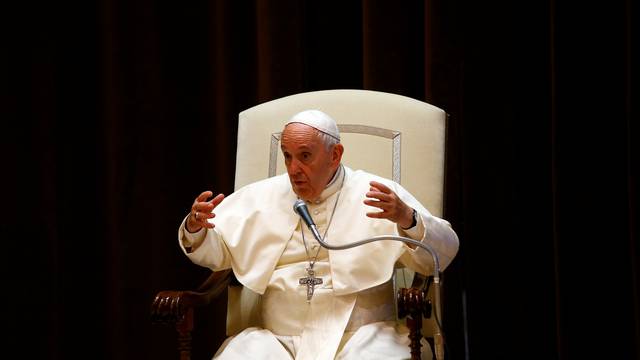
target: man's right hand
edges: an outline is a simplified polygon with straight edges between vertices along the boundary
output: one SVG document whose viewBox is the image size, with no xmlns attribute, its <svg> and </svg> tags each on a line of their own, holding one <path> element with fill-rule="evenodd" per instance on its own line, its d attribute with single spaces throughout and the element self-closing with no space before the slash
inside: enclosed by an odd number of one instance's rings
<svg viewBox="0 0 640 360">
<path fill-rule="evenodd" d="M 216 226 L 206 220 L 215 217 L 213 210 L 224 200 L 224 194 L 221 193 L 212 199 L 207 201 L 214 194 L 210 191 L 204 191 L 195 199 L 185 226 L 187 230 L 192 233 L 198 232 L 203 227 L 210 229 Z"/>
</svg>

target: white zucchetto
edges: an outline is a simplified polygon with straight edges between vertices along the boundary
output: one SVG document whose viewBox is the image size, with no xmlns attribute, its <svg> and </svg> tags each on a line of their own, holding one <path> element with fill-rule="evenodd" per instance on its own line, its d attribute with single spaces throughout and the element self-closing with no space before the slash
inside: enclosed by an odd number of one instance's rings
<svg viewBox="0 0 640 360">
<path fill-rule="evenodd" d="M 318 110 L 305 110 L 294 115 L 290 120 L 285 123 L 285 127 L 291 123 L 301 123 L 312 127 L 340 141 L 340 134 L 335 120 L 325 113 Z"/>
</svg>

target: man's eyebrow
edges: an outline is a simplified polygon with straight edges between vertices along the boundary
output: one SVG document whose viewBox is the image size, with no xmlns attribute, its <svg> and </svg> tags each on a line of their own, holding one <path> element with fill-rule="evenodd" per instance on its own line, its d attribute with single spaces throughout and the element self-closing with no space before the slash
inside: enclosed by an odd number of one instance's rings
<svg viewBox="0 0 640 360">
<path fill-rule="evenodd" d="M 299 152 L 311 152 L 313 149 L 313 147 L 308 145 L 301 145 L 298 149 Z M 281 144 L 281 149 L 282 151 L 286 151 L 285 147 L 282 145 Z"/>
</svg>

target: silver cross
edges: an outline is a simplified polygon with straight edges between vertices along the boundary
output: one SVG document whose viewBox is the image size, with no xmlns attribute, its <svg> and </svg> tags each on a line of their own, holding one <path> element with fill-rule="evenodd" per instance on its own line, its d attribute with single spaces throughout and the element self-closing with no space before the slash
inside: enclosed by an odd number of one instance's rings
<svg viewBox="0 0 640 360">
<path fill-rule="evenodd" d="M 308 276 L 299 279 L 299 285 L 307 285 L 307 302 L 310 302 L 313 295 L 315 286 L 323 283 L 322 278 L 316 278 L 315 273 L 312 266 L 308 267 L 310 268 L 306 268 Z"/>
</svg>

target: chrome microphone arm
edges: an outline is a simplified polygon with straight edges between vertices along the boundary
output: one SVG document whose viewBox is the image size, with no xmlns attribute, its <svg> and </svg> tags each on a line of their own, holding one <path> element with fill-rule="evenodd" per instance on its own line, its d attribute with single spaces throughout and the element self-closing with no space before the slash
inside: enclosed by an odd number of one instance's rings
<svg viewBox="0 0 640 360">
<path fill-rule="evenodd" d="M 313 223 L 310 227 L 316 239 L 322 246 L 330 250 L 342 250 L 351 248 L 366 244 L 371 242 L 383 240 L 393 240 L 415 245 L 427 251 L 432 257 L 434 265 L 434 270 L 433 275 L 435 284 L 440 282 L 440 270 L 438 254 L 431 246 L 420 241 L 405 237 L 386 235 L 376 236 L 366 239 L 343 245 L 331 245 L 327 243 L 319 236 L 319 232 Z"/>
<path fill-rule="evenodd" d="M 366 239 L 343 245 L 330 245 L 323 240 L 320 235 L 315 224 L 311 223 L 309 227 L 312 232 L 321 246 L 330 250 L 343 250 L 355 247 L 375 241 L 386 240 L 398 241 L 417 246 L 428 252 L 432 257 L 434 266 L 433 273 L 435 318 L 437 332 L 434 336 L 435 354 L 437 360 L 444 360 L 444 344 L 442 336 L 442 331 L 440 322 L 441 314 L 441 304 L 440 273 L 439 258 L 437 252 L 429 245 L 419 241 L 405 237 L 386 235 L 376 236 Z"/>
</svg>

